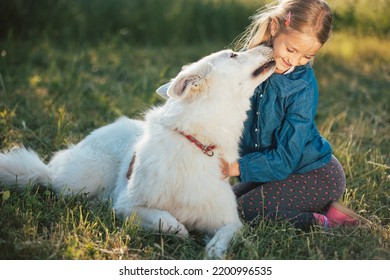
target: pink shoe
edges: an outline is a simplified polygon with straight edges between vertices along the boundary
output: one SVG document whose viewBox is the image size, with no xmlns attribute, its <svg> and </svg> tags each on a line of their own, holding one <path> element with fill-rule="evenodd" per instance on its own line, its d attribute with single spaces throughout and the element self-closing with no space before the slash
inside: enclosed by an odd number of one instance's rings
<svg viewBox="0 0 390 280">
<path fill-rule="evenodd" d="M 329 223 L 330 227 L 333 227 L 333 224 L 337 226 L 337 225 L 346 226 L 357 226 L 359 225 L 371 223 L 370 221 L 364 218 L 346 207 L 336 202 L 332 202 L 328 209 L 327 213 L 325 215 Z"/>
</svg>

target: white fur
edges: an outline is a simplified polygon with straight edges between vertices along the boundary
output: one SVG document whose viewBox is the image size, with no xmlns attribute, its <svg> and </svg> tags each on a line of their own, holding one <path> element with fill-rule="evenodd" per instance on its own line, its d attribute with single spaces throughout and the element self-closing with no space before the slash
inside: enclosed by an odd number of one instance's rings
<svg viewBox="0 0 390 280">
<path fill-rule="evenodd" d="M 247 111 L 250 105 L 249 100 L 256 86 L 267 78 L 273 72 L 270 68 L 256 77 L 252 75 L 257 68 L 272 59 L 272 50 L 265 47 L 258 47 L 251 50 L 233 55 L 231 50 L 222 51 L 206 57 L 197 62 L 185 67 L 171 83 L 167 93 L 169 98 L 163 106 L 151 110 L 146 114 L 145 121 L 133 120 L 123 117 L 111 124 L 96 130 L 78 144 L 55 154 L 47 166 L 39 159 L 35 152 L 22 148 L 13 150 L 7 154 L 0 154 L 0 181 L 7 184 L 17 183 L 23 185 L 30 183 L 50 184 L 57 191 L 87 192 L 94 195 L 100 193 L 113 198 L 113 206 L 117 213 L 126 217 L 136 214 L 142 226 L 147 230 L 175 233 L 186 237 L 189 230 L 199 230 L 213 236 L 206 246 L 208 257 L 222 257 L 235 233 L 241 226 L 235 198 L 230 185 L 222 178 L 218 159 L 222 158 L 231 163 L 238 159 L 238 145 Z M 215 145 L 214 156 L 209 157 L 177 131 L 182 131 L 193 136 L 204 145 Z M 126 176 L 134 152 L 136 156 L 132 174 L 129 181 Z"/>
</svg>

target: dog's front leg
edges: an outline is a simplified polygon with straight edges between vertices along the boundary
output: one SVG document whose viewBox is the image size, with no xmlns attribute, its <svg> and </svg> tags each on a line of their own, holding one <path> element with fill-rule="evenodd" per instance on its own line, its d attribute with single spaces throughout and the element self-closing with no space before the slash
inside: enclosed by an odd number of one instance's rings
<svg viewBox="0 0 390 280">
<path fill-rule="evenodd" d="M 141 225 L 145 230 L 159 232 L 176 234 L 182 236 L 188 236 L 188 231 L 185 226 L 181 223 L 168 212 L 156 209 L 149 208 L 143 207 L 136 207 L 135 212 L 136 216 L 140 219 Z"/>
<path fill-rule="evenodd" d="M 242 227 L 242 223 L 240 222 L 236 222 L 238 223 L 225 225 L 216 231 L 215 235 L 213 237 L 208 243 L 206 247 L 206 251 L 208 258 L 217 258 L 221 259 L 224 257 L 227 250 L 232 239 L 237 231 Z"/>
</svg>

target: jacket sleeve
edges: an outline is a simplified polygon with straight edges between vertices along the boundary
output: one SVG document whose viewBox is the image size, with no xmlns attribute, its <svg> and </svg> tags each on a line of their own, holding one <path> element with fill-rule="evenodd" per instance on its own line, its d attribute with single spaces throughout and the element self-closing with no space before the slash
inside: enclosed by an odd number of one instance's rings
<svg viewBox="0 0 390 280">
<path fill-rule="evenodd" d="M 310 136 L 311 128 L 314 124 L 314 118 L 317 99 L 315 89 L 308 87 L 301 92 L 289 97 L 291 99 L 285 111 L 285 115 L 280 127 L 275 130 L 272 136 L 275 148 L 247 154 L 242 157 L 238 160 L 240 171 L 240 178 L 242 182 L 268 182 L 278 180 L 282 180 L 288 177 L 295 169 L 302 156 L 306 144 Z"/>
</svg>

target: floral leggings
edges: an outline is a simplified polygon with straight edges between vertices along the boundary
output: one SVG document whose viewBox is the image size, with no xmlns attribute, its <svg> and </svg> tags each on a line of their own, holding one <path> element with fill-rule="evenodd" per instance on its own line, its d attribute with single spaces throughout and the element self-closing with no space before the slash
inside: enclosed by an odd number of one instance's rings
<svg viewBox="0 0 390 280">
<path fill-rule="evenodd" d="M 315 223 L 313 213 L 324 213 L 331 202 L 336 201 L 342 196 L 345 190 L 346 186 L 345 174 L 338 160 L 333 155 L 330 162 L 322 168 L 316 169 L 304 174 L 292 174 L 284 180 L 265 183 L 241 183 L 234 186 L 233 190 L 237 198 L 239 213 L 243 219 L 253 224 L 260 219 L 271 220 L 288 220 L 298 228 L 306 229 Z"/>
</svg>

